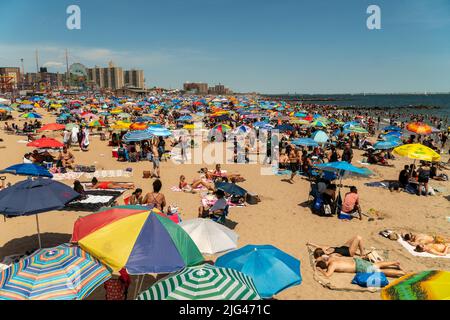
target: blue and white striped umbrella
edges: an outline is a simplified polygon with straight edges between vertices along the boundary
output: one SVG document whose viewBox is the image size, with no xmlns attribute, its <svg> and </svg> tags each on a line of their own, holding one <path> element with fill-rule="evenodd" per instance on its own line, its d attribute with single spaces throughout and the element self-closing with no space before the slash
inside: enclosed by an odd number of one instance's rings
<svg viewBox="0 0 450 320">
<path fill-rule="evenodd" d="M 139 130 L 135 131 L 131 131 L 125 134 L 123 138 L 123 141 L 126 142 L 137 142 L 151 139 L 154 136 L 147 130 Z"/>
<path fill-rule="evenodd" d="M 166 128 L 149 127 L 149 128 L 144 131 L 146 131 L 150 133 L 151 135 L 160 137 L 167 137 L 172 135 L 171 131 Z"/>
</svg>

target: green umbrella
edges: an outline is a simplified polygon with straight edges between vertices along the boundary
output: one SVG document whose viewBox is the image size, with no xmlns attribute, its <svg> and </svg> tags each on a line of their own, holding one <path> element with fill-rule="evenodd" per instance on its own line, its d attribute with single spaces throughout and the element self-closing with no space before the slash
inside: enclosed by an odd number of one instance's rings
<svg viewBox="0 0 450 320">
<path fill-rule="evenodd" d="M 176 274 L 168 277 L 158 282 L 138 296 L 137 300 L 259 300 L 261 299 L 251 278 L 238 271 L 227 268 L 216 267 L 208 264 L 205 264 L 200 266 L 188 267 Z"/>
<path fill-rule="evenodd" d="M 349 127 L 344 129 L 344 132 L 352 132 L 362 134 L 366 134 L 369 132 L 363 128 L 359 126 L 351 126 Z"/>
</svg>

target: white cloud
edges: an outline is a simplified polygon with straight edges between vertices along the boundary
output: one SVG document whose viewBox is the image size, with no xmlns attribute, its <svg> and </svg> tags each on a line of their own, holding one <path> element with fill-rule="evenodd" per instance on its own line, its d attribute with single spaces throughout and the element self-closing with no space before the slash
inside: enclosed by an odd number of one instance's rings
<svg viewBox="0 0 450 320">
<path fill-rule="evenodd" d="M 59 69 L 64 67 L 64 63 L 60 62 L 52 61 L 48 61 L 43 64 L 43 67 L 52 68 L 54 68 Z"/>
</svg>

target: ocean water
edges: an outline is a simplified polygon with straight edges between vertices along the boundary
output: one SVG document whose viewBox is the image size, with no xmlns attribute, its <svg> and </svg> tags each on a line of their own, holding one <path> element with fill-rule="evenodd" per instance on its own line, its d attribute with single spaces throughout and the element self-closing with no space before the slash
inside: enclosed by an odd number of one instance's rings
<svg viewBox="0 0 450 320">
<path fill-rule="evenodd" d="M 429 110 L 410 108 L 412 109 L 403 109 L 399 112 L 409 112 L 417 114 L 430 114 L 442 117 L 450 117 L 450 94 L 416 94 L 398 94 L 384 95 L 380 94 L 374 95 L 367 94 L 353 95 L 347 94 L 349 95 L 291 95 L 277 96 L 277 98 L 284 98 L 287 100 L 302 100 L 306 103 L 314 103 L 323 105 L 328 104 L 347 107 L 382 107 L 392 109 L 394 110 L 400 107 L 409 107 L 420 106 L 439 107 L 439 109 L 433 109 Z M 331 99 L 334 101 L 311 101 L 314 99 Z"/>
</svg>

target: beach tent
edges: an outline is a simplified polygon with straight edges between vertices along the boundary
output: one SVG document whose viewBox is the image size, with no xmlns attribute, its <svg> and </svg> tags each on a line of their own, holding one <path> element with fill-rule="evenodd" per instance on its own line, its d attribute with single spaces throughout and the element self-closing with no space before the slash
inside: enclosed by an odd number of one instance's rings
<svg viewBox="0 0 450 320">
<path fill-rule="evenodd" d="M 262 298 L 270 298 L 287 288 L 301 284 L 302 280 L 300 269 L 300 261 L 277 248 L 270 245 L 248 245 L 244 247 L 226 254 L 218 258 L 215 265 L 219 267 L 229 268 L 243 273 L 253 279 L 257 290 Z"/>
<path fill-rule="evenodd" d="M 210 255 L 238 248 L 237 247 L 238 235 L 233 231 L 225 226 L 210 219 L 191 219 L 193 220 L 182 221 L 179 225 L 184 229 L 194 242 L 202 253 Z"/>
<path fill-rule="evenodd" d="M 0 300 L 80 300 L 84 299 L 88 296 L 99 286 L 111 277 L 111 272 L 95 258 L 78 247 L 63 244 L 57 247 L 42 249 L 35 252 L 31 255 L 12 265 L 0 273 Z"/>
<path fill-rule="evenodd" d="M 320 144 L 324 144 L 329 140 L 329 136 L 323 131 L 319 130 L 319 131 L 314 132 L 311 137 L 313 140 Z"/>
</svg>

